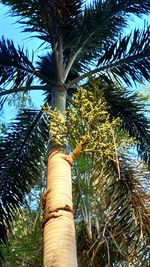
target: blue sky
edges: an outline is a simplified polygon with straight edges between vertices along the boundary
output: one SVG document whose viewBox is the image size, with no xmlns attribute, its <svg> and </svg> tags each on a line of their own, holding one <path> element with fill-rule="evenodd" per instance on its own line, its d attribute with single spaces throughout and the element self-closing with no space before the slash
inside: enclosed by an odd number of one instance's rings
<svg viewBox="0 0 150 267">
<path fill-rule="evenodd" d="M 29 51 L 32 52 L 32 48 L 35 52 L 37 50 L 40 44 L 40 42 L 38 39 L 34 38 L 34 40 L 31 38 L 28 37 L 30 36 L 26 33 L 21 32 L 23 28 L 22 28 L 20 24 L 15 23 L 17 19 L 18 18 L 12 17 L 10 17 L 7 13 L 9 9 L 5 6 L 1 4 L 0 5 L 0 38 L 3 34 L 6 38 L 13 40 L 15 44 L 19 44 L 21 46 L 28 47 Z"/>
<path fill-rule="evenodd" d="M 7 11 L 8 13 L 8 8 L 1 4 L 0 5 L 0 38 L 5 35 L 5 38 L 11 39 L 14 41 L 15 45 L 19 44 L 19 46 L 26 48 L 28 48 L 30 54 L 32 54 L 32 50 L 36 51 L 35 56 L 43 53 L 45 52 L 41 50 L 43 49 L 39 47 L 41 43 L 37 38 L 29 38 L 29 34 L 21 32 L 22 30 L 21 26 L 19 24 L 15 23 L 17 19 L 17 18 L 12 17 L 8 16 Z M 146 20 L 150 25 L 150 18 L 149 18 L 145 16 L 143 19 L 138 19 L 135 17 L 133 17 L 134 19 L 130 24 L 126 31 L 127 32 L 129 32 L 136 27 L 137 28 L 143 28 L 144 26 L 144 20 Z M 42 101 L 41 94 L 39 91 L 37 92 L 33 92 L 32 95 L 33 102 L 35 102 L 38 107 L 40 106 Z M 5 109 L 5 116 L 6 121 L 11 118 L 11 115 L 15 113 L 14 112 L 12 107 L 10 108 L 7 106 Z"/>
</svg>

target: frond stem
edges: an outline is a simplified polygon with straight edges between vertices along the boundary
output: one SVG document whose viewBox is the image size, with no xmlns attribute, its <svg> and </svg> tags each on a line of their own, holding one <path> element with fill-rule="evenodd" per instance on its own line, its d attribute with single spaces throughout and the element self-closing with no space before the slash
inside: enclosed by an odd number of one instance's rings
<svg viewBox="0 0 150 267">
<path fill-rule="evenodd" d="M 97 68 L 93 70 L 87 72 L 79 77 L 76 78 L 71 81 L 65 85 L 68 88 L 73 85 L 84 79 L 89 77 L 99 72 L 109 70 L 107 69 L 111 69 L 118 66 L 119 65 L 125 64 L 131 62 L 132 62 L 139 59 L 145 58 L 145 56 L 150 56 L 150 53 L 149 55 L 145 55 L 143 52 L 141 56 L 141 54 L 135 55 L 121 59 L 113 63 L 111 63 L 105 66 Z"/>
<path fill-rule="evenodd" d="M 16 87 L 12 89 L 6 90 L 6 91 L 1 88 L 0 87 L 1 92 L 0 93 L 0 97 L 5 95 L 21 92 L 26 92 L 32 90 L 30 91 L 37 90 L 46 90 L 51 87 L 39 86 L 25 86 L 23 87 L 18 88 Z"/>
</svg>

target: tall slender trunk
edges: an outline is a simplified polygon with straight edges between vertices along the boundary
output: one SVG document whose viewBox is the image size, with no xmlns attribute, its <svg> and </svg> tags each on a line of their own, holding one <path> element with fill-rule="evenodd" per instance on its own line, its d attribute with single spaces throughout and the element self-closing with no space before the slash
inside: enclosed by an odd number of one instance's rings
<svg viewBox="0 0 150 267">
<path fill-rule="evenodd" d="M 47 185 L 46 192 L 44 195 L 43 201 L 45 210 L 44 209 L 43 228 L 44 252 L 44 267 L 77 267 L 77 263 L 76 242 L 74 221 L 73 214 L 72 191 L 71 166 L 67 159 L 66 155 L 63 151 L 56 149 L 58 148 L 53 147 L 53 149 L 49 152 L 47 174 Z M 63 116 L 64 116 L 66 105 L 66 95 L 64 91 L 55 91 L 54 95 L 53 104 L 53 108 L 57 107 L 60 111 Z"/>
</svg>

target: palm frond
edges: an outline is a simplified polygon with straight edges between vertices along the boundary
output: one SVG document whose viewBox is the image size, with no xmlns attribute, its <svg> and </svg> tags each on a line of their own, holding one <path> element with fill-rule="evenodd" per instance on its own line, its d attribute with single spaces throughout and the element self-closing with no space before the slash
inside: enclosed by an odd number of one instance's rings
<svg viewBox="0 0 150 267">
<path fill-rule="evenodd" d="M 138 265 L 141 267 L 146 263 L 145 267 L 149 265 L 149 253 L 148 249 L 149 243 L 149 218 L 148 216 L 150 212 L 148 204 L 148 196 L 145 191 L 145 181 L 143 182 L 137 173 L 137 167 L 128 155 L 128 161 L 124 156 L 120 156 L 119 161 L 119 167 L 120 175 L 118 175 L 117 160 L 108 161 L 105 159 L 98 159 L 96 155 L 93 155 L 93 166 L 88 169 L 87 173 L 80 172 L 79 182 L 75 180 L 78 184 L 78 191 L 82 191 L 82 196 L 85 203 L 87 197 L 90 196 L 90 205 L 89 209 L 91 213 L 90 217 L 90 221 L 92 233 L 92 238 L 89 239 L 85 230 L 88 224 L 80 223 L 78 234 L 78 246 L 79 258 L 82 266 L 97 266 L 97 264 L 102 264 L 102 266 L 125 266 L 130 263 L 131 265 L 136 267 Z M 82 213 L 83 205 L 81 200 L 80 205 L 78 209 L 77 226 L 80 215 L 82 221 Z M 91 162 L 90 157 L 87 163 Z"/>
<path fill-rule="evenodd" d="M 112 74 L 114 78 L 118 81 L 124 80 L 127 85 L 132 85 L 132 81 L 136 81 L 141 82 L 145 79 L 149 81 L 150 79 L 150 71 L 149 73 L 150 65 L 150 48 L 149 44 L 150 32 L 150 25 L 144 31 L 136 30 L 134 32 L 133 37 L 130 35 L 125 37 L 119 41 L 115 42 L 114 44 L 110 46 L 108 45 L 105 49 L 104 55 L 100 58 L 98 62 L 98 66 L 101 66 L 101 71 L 106 71 L 107 78 L 110 78 L 110 74 Z M 107 72 L 108 69 L 108 74 Z"/>
<path fill-rule="evenodd" d="M 145 193 L 144 189 L 145 185 L 141 183 L 136 171 L 132 165 L 131 167 L 131 158 L 130 160 L 130 164 L 124 159 L 120 161 L 120 172 L 121 170 L 120 180 L 117 179 L 110 187 L 111 203 L 111 208 L 110 212 L 112 221 L 111 224 L 112 229 L 117 227 L 118 230 L 114 230 L 117 232 L 122 231 L 122 235 L 125 237 L 121 240 L 121 247 L 124 252 L 128 256 L 130 263 L 134 266 L 143 266 L 143 262 L 149 262 L 149 253 L 148 251 L 150 231 L 149 224 L 150 226 L 150 220 L 149 216 L 150 212 L 148 204 L 149 196 Z"/>
<path fill-rule="evenodd" d="M 53 54 L 48 53 L 44 56 L 41 56 L 37 62 L 37 68 L 38 72 L 41 77 L 41 82 L 45 84 L 45 83 L 49 85 L 49 86 L 53 86 L 55 85 L 56 77 L 56 72 L 55 67 L 56 67 L 54 63 L 54 59 L 52 55 Z M 79 76 L 79 72 L 80 73 L 82 69 L 82 65 L 81 67 L 80 64 L 75 63 L 72 67 L 67 77 L 67 81 L 70 80 L 74 79 Z M 65 52 L 64 50 L 64 56 L 63 61 L 65 66 L 66 63 L 65 63 L 67 55 L 67 51 Z"/>
<path fill-rule="evenodd" d="M 12 1 L 8 0 L 3 0 L 2 3 L 9 6 L 11 9 L 11 14 L 20 17 L 19 22 L 25 24 L 25 31 L 34 32 L 39 32 L 39 38 L 51 44 L 53 49 L 57 48 L 53 46 L 60 42 L 62 38 L 64 49 L 71 49 L 71 55 L 80 48 L 84 46 L 84 50 L 82 52 L 82 59 L 87 55 L 91 59 L 100 56 L 104 43 L 112 43 L 120 33 L 121 29 L 126 25 L 129 14 L 139 15 L 145 14 L 149 14 L 150 10 L 149 6 L 150 6 L 149 0 L 142 1 L 138 0 L 127 1 L 123 0 L 116 1 L 112 0 L 98 1 L 96 0 L 85 6 L 85 1 L 81 0 L 63 1 L 40 0 L 36 1 L 24 0 L 19 3 L 15 0 Z"/>
<path fill-rule="evenodd" d="M 97 64 L 97 68 L 94 68 L 85 72 L 65 85 L 67 88 L 80 81 L 93 75 L 98 74 L 96 75 L 102 74 L 105 79 L 111 81 L 115 79 L 120 85 L 124 81 L 128 85 L 132 86 L 134 82 L 142 82 L 145 78 L 148 82 L 150 79 L 150 71 L 149 73 L 150 65 L 150 48 L 149 44 L 150 32 L 150 26 L 146 26 L 148 27 L 143 31 L 139 30 L 135 30 L 134 33 L 121 39 L 112 44 L 107 44 L 103 49 L 103 55 L 99 59 Z M 88 63 L 84 57 L 82 62 L 82 56 L 81 58 L 81 62 L 86 64 Z"/>
<path fill-rule="evenodd" d="M 0 81 L 0 85 L 4 84 L 5 85 L 9 84 L 9 83 L 16 87 L 22 85 L 25 81 L 30 85 L 32 81 L 34 74 L 34 67 L 31 61 L 29 60 L 27 52 L 26 51 L 26 55 L 18 45 L 18 49 L 15 48 L 13 41 L 9 40 L 5 40 L 3 36 L 0 42 L 0 77 L 1 77 Z"/>
<path fill-rule="evenodd" d="M 145 101 L 143 101 L 142 97 L 140 97 L 138 93 L 132 93 L 128 90 L 122 87 L 121 87 L 114 83 L 107 83 L 100 79 L 99 84 L 99 89 L 103 91 L 104 92 L 104 96 L 107 102 L 109 107 L 109 111 L 112 117 L 120 117 L 121 119 L 122 124 L 122 128 L 129 133 L 130 136 L 134 137 L 137 141 L 137 148 L 140 156 L 149 164 L 150 164 L 150 137 L 149 118 L 144 115 L 144 112 L 146 105 Z"/>
<path fill-rule="evenodd" d="M 128 24 L 128 20 L 131 14 L 138 15 L 147 14 L 150 12 L 149 5 L 150 5 L 149 1 L 143 1 L 141 4 L 141 1 L 125 1 L 123 0 L 119 1 L 108 0 L 104 1 L 93 1 L 83 9 L 83 11 L 76 26 L 64 41 L 65 47 L 72 49 L 74 51 L 78 51 L 78 49 L 83 48 L 79 56 L 80 62 L 85 62 L 85 64 L 90 61 L 95 60 L 99 58 L 103 52 L 104 46 L 109 43 L 110 46 L 118 37 L 124 28 Z"/>
<path fill-rule="evenodd" d="M 81 11 L 81 7 L 84 2 L 80 0 L 62 1 L 64 0 L 59 1 L 55 0 L 54 1 L 48 0 L 42 0 L 34 1 L 28 0 L 26 1 L 24 0 L 20 2 L 13 0 L 15 1 L 2 1 L 3 4 L 10 6 L 12 11 L 12 15 L 19 16 L 26 21 L 20 20 L 18 21 L 26 25 L 25 31 L 34 32 L 40 32 L 40 38 L 48 41 L 56 40 L 59 34 L 64 35 L 64 39 L 72 29 L 74 25 L 78 19 L 78 15 Z"/>
<path fill-rule="evenodd" d="M 22 202 L 23 202 L 24 194 L 30 191 L 31 187 L 34 183 L 41 175 L 41 165 L 40 163 L 46 152 L 46 143 L 48 139 L 48 133 L 45 120 L 42 116 L 42 113 L 34 110 L 25 110 L 17 116 L 16 121 L 12 123 L 7 135 L 3 139 L 3 140 L 0 144 L 0 211 L 0 219 L 2 231 L 2 239 L 4 242 L 7 234 L 7 232 L 11 229 L 13 218 L 14 220 L 15 212 L 19 208 Z"/>
</svg>

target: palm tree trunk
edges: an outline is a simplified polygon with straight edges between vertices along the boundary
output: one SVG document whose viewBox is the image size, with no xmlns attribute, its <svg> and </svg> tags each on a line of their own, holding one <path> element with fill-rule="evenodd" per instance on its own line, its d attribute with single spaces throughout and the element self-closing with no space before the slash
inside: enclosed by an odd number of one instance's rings
<svg viewBox="0 0 150 267">
<path fill-rule="evenodd" d="M 45 207 L 44 213 L 43 224 L 44 255 L 44 267 L 77 267 L 77 263 L 76 242 L 74 221 L 73 214 L 72 191 L 71 166 L 67 159 L 67 155 L 62 151 L 58 150 L 57 148 L 53 147 L 49 154 L 48 160 L 47 177 L 47 188 L 43 202 Z M 54 104 L 53 108 L 58 106 L 59 102 L 61 104 L 58 108 L 60 107 L 61 114 L 64 115 L 65 99 L 66 95 L 58 91 L 54 98 Z"/>
</svg>

